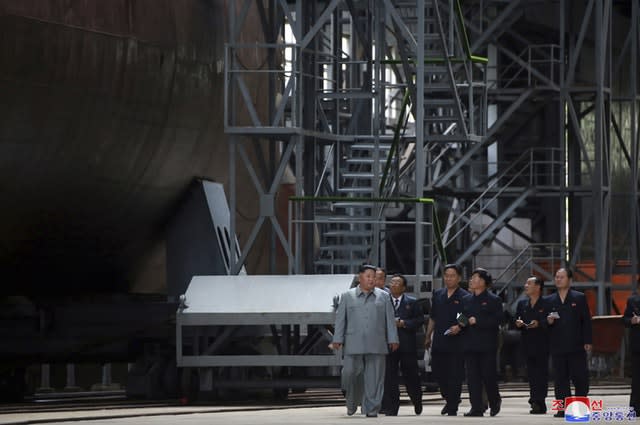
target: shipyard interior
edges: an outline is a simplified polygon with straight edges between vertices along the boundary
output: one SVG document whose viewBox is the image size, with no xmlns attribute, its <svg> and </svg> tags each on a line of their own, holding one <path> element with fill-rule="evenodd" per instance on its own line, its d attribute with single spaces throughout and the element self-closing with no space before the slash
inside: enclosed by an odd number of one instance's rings
<svg viewBox="0 0 640 425">
<path fill-rule="evenodd" d="M 628 405 L 633 355 L 622 318 L 628 298 L 638 290 L 640 252 L 639 139 L 640 113 L 640 0 L 331 0 L 39 1 L 7 0 L 0 1 L 0 231 L 0 336 L 0 402 L 26 413 L 40 400 L 162 401 L 176 409 L 225 403 L 287 406 L 310 402 L 344 407 L 340 384 L 342 356 L 330 347 L 340 294 L 352 287 L 363 263 L 384 268 L 407 277 L 407 293 L 416 298 L 428 324 L 433 292 L 442 287 L 445 264 L 461 266 L 463 287 L 478 266 L 492 275 L 491 291 L 501 299 L 504 312 L 495 367 L 502 387 L 522 398 L 527 413 L 525 363 L 518 356 L 520 333 L 512 327 L 517 303 L 525 298 L 524 283 L 533 275 L 544 281 L 544 295 L 553 293 L 557 269 L 573 270 L 572 287 L 585 295 L 593 327 L 593 348 L 588 357 L 589 375 L 598 391 Z M 424 361 L 425 327 L 420 326 L 416 353 L 425 403 L 440 403 L 438 386 Z M 519 413 L 506 406 L 501 416 Z"/>
</svg>

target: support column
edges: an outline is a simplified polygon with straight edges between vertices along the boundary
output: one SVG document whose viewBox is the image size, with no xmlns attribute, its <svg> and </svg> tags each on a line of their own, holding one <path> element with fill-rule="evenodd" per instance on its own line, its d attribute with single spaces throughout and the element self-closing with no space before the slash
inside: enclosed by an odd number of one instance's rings
<svg viewBox="0 0 640 425">
<path fill-rule="evenodd" d="M 46 363 L 41 365 L 41 382 L 40 387 L 35 391 L 39 393 L 45 393 L 52 392 L 55 390 L 51 386 L 50 375 L 51 371 L 50 370 L 50 364 Z"/>
<path fill-rule="evenodd" d="M 595 111 L 594 163 L 592 185 L 592 205 L 594 213 L 594 245 L 597 291 L 597 314 L 602 315 L 608 313 L 609 307 L 606 303 L 605 296 L 605 283 L 610 282 L 611 270 L 609 227 L 609 196 L 610 172 L 609 155 L 610 91 L 604 89 L 610 89 L 610 84 L 606 84 L 610 79 L 610 57 L 609 40 L 611 10 L 610 1 L 596 0 L 595 5 L 595 58 L 600 58 L 596 62 L 595 72 L 596 76 Z M 605 17 L 609 20 L 604 22 Z"/>
<path fill-rule="evenodd" d="M 302 114 L 302 129 L 315 131 L 315 115 L 316 101 L 315 94 L 316 88 L 313 76 L 316 72 L 315 55 L 299 53 L 298 62 L 301 70 L 302 102 L 301 108 Z M 304 195 L 313 196 L 315 187 L 315 154 L 316 142 L 315 137 L 307 136 L 301 136 L 303 141 L 302 170 L 302 179 L 296 183 L 303 186 Z M 314 270 L 314 225 L 310 223 L 303 226 L 303 248 L 304 256 L 303 273 L 312 274 Z M 302 24 L 301 34 L 307 34 L 314 24 L 314 19 L 316 12 L 316 2 L 310 1 L 298 1 L 298 9 L 302 13 L 295 19 Z M 314 219 L 314 202 L 305 202 L 303 208 L 303 219 L 309 222 Z M 315 50 L 316 46 L 312 45 L 307 47 Z"/>
<path fill-rule="evenodd" d="M 101 382 L 97 384 L 92 385 L 91 391 L 108 391 L 119 390 L 121 387 L 119 383 L 114 383 L 112 379 L 112 363 L 103 363 L 101 370 Z"/>
<path fill-rule="evenodd" d="M 631 78 L 630 97 L 631 101 L 630 110 L 631 142 L 631 170 L 632 178 L 630 184 L 631 188 L 631 224 L 631 245 L 630 249 L 631 263 L 631 268 L 630 279 L 633 293 L 637 293 L 638 289 L 638 258 L 639 252 L 638 245 L 639 241 L 638 228 L 640 219 L 638 201 L 638 180 L 639 176 L 638 169 L 639 152 L 638 145 L 638 103 L 639 99 L 638 92 L 638 62 L 640 30 L 639 25 L 640 15 L 639 10 L 640 6 L 638 1 L 632 1 L 631 36 L 630 74 Z"/>
<path fill-rule="evenodd" d="M 229 135 L 229 183 L 230 231 L 230 235 L 236 235 L 237 233 L 236 227 L 237 201 L 237 181 L 236 183 L 237 175 L 236 167 L 237 159 L 237 148 L 238 138 L 234 135 Z M 238 274 L 241 266 L 238 262 L 236 242 L 236 237 L 230 237 L 229 269 L 231 275 Z"/>
<path fill-rule="evenodd" d="M 424 96 L 425 74 L 424 62 L 425 58 L 425 0 L 417 0 L 417 46 L 416 69 L 416 124 L 416 143 L 415 147 L 416 153 L 415 180 L 415 198 L 422 198 L 424 193 L 426 166 L 424 147 L 425 143 L 424 118 Z M 424 211 L 421 204 L 417 204 L 415 210 L 415 273 L 419 283 L 424 272 L 424 231 L 423 227 L 424 215 Z"/>
<path fill-rule="evenodd" d="M 64 389 L 65 391 L 69 391 L 71 392 L 75 391 L 79 391 L 82 389 L 76 385 L 76 371 L 75 364 L 71 363 L 66 365 L 66 385 Z"/>
<path fill-rule="evenodd" d="M 567 237 L 567 208 L 568 194 L 566 190 L 569 169 L 567 159 L 568 153 L 568 149 L 566 137 L 567 124 L 566 111 L 566 105 L 569 100 L 566 84 L 565 63 L 566 51 L 565 47 L 566 43 L 565 35 L 566 31 L 565 27 L 566 23 L 566 0 L 561 0 L 559 6 L 559 38 L 560 50 L 559 77 L 560 95 L 559 104 L 559 127 L 558 131 L 559 137 L 559 147 L 561 154 L 561 162 L 563 165 L 563 176 L 560 183 L 560 200 L 559 204 L 560 232 L 560 243 L 564 250 L 564 255 L 561 260 L 562 264 L 570 259 L 567 258 L 569 251 L 569 240 Z"/>
</svg>

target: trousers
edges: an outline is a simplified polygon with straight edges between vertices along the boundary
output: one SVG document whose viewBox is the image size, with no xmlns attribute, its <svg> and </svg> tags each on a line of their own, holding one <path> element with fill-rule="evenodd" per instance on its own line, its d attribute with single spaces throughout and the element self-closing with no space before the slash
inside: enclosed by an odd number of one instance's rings
<svg viewBox="0 0 640 425">
<path fill-rule="evenodd" d="M 630 403 L 630 407 L 633 407 L 637 415 L 639 414 L 640 410 L 640 352 L 632 352 L 632 377 L 631 388 Z"/>
<path fill-rule="evenodd" d="M 568 353 L 552 354 L 552 361 L 554 373 L 554 388 L 555 398 L 559 400 L 563 400 L 571 395 L 570 380 L 574 384 L 576 396 L 587 396 L 589 389 L 589 375 L 585 350 L 580 352 Z"/>
<path fill-rule="evenodd" d="M 478 412 L 484 412 L 483 393 L 483 385 L 485 389 L 490 408 L 494 408 L 501 399 L 499 392 L 497 380 L 496 350 L 485 352 L 469 352 L 465 353 L 465 360 L 467 372 L 467 381 L 471 406 L 471 410 Z"/>
<path fill-rule="evenodd" d="M 530 396 L 529 403 L 538 403 L 544 406 L 548 391 L 548 362 L 549 358 L 547 353 L 534 354 L 528 354 L 526 358 L 527 375 L 530 389 Z"/>
<path fill-rule="evenodd" d="M 419 375 L 417 358 L 415 352 L 405 352 L 395 351 L 387 355 L 386 364 L 383 405 L 388 414 L 397 414 L 400 406 L 400 396 L 399 385 L 400 381 L 399 372 L 401 370 L 402 374 L 408 394 L 414 406 L 421 402 L 422 394 Z"/>
<path fill-rule="evenodd" d="M 462 383 L 464 379 L 465 368 L 464 363 L 464 355 L 460 352 L 438 352 L 432 351 L 431 358 L 432 370 L 435 378 L 439 386 L 442 397 L 445 399 L 447 413 L 453 413 L 457 412 L 461 397 Z"/>
<path fill-rule="evenodd" d="M 383 395 L 385 370 L 385 361 L 386 355 L 382 354 L 358 354 L 356 355 L 345 355 L 343 360 L 342 379 L 342 387 L 345 392 L 347 409 L 355 411 L 358 405 L 362 405 L 362 410 L 364 414 L 377 414 L 380 409 Z"/>
</svg>

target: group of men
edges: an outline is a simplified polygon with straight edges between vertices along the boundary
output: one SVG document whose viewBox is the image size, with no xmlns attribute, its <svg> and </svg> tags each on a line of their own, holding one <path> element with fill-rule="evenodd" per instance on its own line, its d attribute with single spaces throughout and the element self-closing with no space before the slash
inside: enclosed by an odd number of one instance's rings
<svg viewBox="0 0 640 425">
<path fill-rule="evenodd" d="M 433 372 L 445 402 L 441 414 L 456 417 L 461 398 L 462 381 L 466 370 L 471 409 L 464 416 L 483 416 L 488 404 L 491 416 L 497 415 L 502 407 L 497 381 L 496 359 L 498 343 L 498 330 L 503 317 L 502 300 L 487 289 L 492 283 L 492 277 L 486 269 L 478 268 L 473 271 L 469 280 L 469 291 L 461 288 L 462 270 L 458 264 L 447 264 L 444 269 L 444 287 L 434 291 L 432 305 L 425 343 L 425 348 L 431 350 Z M 488 403 L 484 403 L 485 394 Z"/>
<path fill-rule="evenodd" d="M 571 269 L 561 268 L 556 271 L 554 279 L 556 292 L 543 298 L 542 293 L 544 283 L 539 277 L 530 277 L 526 282 L 524 287 L 527 298 L 518 302 L 515 325 L 521 330 L 526 359 L 527 372 L 530 388 L 531 414 L 546 414 L 545 399 L 547 395 L 548 377 L 548 361 L 550 355 L 554 374 L 554 395 L 556 400 L 562 401 L 571 396 L 571 383 L 573 383 L 576 396 L 587 396 L 589 389 L 589 377 L 587 361 L 587 354 L 592 348 L 592 334 L 591 317 L 585 295 L 570 288 L 573 276 Z M 563 418 L 565 410 L 558 410 L 554 416 Z"/>
<path fill-rule="evenodd" d="M 366 417 L 375 417 L 380 413 L 397 416 L 399 405 L 399 370 L 402 375 L 416 414 L 422 413 L 422 397 L 417 360 L 416 334 L 424 323 L 423 312 L 415 298 L 405 294 L 407 283 L 403 275 L 393 275 L 388 291 L 384 286 L 385 278 L 383 270 L 370 265 L 362 265 L 359 272 L 358 284 L 342 295 L 338 303 L 332 349 L 343 349 L 342 387 L 345 394 L 348 415 L 353 415 L 360 404 Z M 431 309 L 426 333 L 425 348 L 431 352 L 431 367 L 445 402 L 441 415 L 456 416 L 461 399 L 462 384 L 466 374 L 471 409 L 464 416 L 483 416 L 486 410 L 494 417 L 500 412 L 501 406 L 496 364 L 499 328 L 503 320 L 502 299 L 488 290 L 492 283 L 492 277 L 486 269 L 478 268 L 472 271 L 467 291 L 461 287 L 462 269 L 457 263 L 444 266 L 444 286 L 433 293 Z M 586 396 L 589 388 L 587 361 L 587 352 L 591 350 L 591 319 L 585 296 L 571 288 L 572 272 L 567 268 L 560 268 L 555 275 L 556 293 L 542 297 L 544 283 L 539 277 L 529 277 L 524 286 L 525 299 L 518 302 L 515 325 L 521 332 L 526 356 L 532 414 L 546 414 L 549 355 L 554 369 L 556 399 L 563 400 L 571 395 L 570 382 L 575 386 L 575 396 Z M 629 326 L 640 325 L 640 301 L 640 297 L 632 307 L 634 314 L 628 321 Z M 640 358 L 640 326 L 637 351 Z M 636 391 L 636 401 L 640 402 L 640 392 Z M 565 415 L 560 409 L 555 416 Z M 640 383 L 640 370 L 637 379 Z"/>
</svg>

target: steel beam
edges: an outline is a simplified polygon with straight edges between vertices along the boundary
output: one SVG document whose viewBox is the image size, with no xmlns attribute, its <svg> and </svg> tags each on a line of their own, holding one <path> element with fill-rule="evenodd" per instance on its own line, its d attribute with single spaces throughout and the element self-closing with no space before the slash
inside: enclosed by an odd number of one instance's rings
<svg viewBox="0 0 640 425">
<path fill-rule="evenodd" d="M 630 248 L 631 264 L 630 277 L 633 293 L 637 293 L 638 289 L 638 259 L 639 251 L 638 247 L 639 241 L 639 230 L 638 225 L 640 218 L 638 202 L 639 157 L 638 104 L 638 61 L 640 33 L 640 23 L 639 1 L 632 0 L 632 11 L 630 35 L 631 42 L 630 69 L 631 83 L 630 90 L 631 106 L 630 104 L 631 144 L 631 172 L 632 178 L 630 183 L 631 189 L 630 204 L 631 218 L 630 222 L 631 236 L 631 244 Z"/>
<path fill-rule="evenodd" d="M 425 56 L 425 0 L 417 0 L 416 4 L 417 10 L 417 37 L 416 78 L 416 142 L 415 146 L 416 156 L 415 179 L 415 194 L 416 198 L 422 198 L 424 193 L 426 168 L 425 153 L 424 107 L 425 101 L 424 95 L 425 85 L 425 66 L 424 62 Z M 415 209 L 415 273 L 418 278 L 425 272 L 424 267 L 424 231 L 422 228 L 422 223 L 424 219 L 424 209 L 418 204 Z"/>
</svg>

